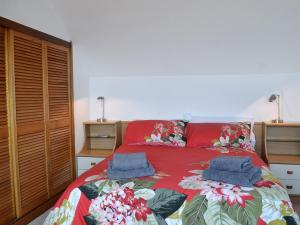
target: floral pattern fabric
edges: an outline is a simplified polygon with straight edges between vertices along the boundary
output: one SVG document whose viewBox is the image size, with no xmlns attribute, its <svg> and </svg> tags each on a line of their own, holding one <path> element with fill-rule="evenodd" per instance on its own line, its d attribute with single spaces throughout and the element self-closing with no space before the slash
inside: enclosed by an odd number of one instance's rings
<svg viewBox="0 0 300 225">
<path fill-rule="evenodd" d="M 144 137 L 144 138 L 147 143 L 164 144 L 164 145 L 177 146 L 184 147 L 186 144 L 186 139 L 184 135 L 185 131 L 185 122 L 181 121 L 169 121 L 164 123 L 162 122 L 157 123 L 154 125 L 154 129 L 148 137 L 148 135 Z"/>
<path fill-rule="evenodd" d="M 92 200 L 89 211 L 94 218 L 94 220 L 102 224 L 133 224 L 134 221 L 147 221 L 147 217 L 152 214 L 151 210 L 147 207 L 147 203 L 146 199 L 155 195 L 153 191 L 149 189 L 145 189 L 143 193 L 143 197 L 138 193 L 142 191 L 136 191 L 133 189 L 134 183 L 129 181 L 126 186 L 121 186 L 116 183 L 115 187 L 101 195 L 101 194 Z"/>
<path fill-rule="evenodd" d="M 211 140 L 214 147 L 229 147 L 246 149 L 255 151 L 254 150 L 253 144 L 252 144 L 250 139 L 251 131 L 249 124 L 245 123 L 237 123 L 233 124 L 228 124 L 224 125 L 221 129 L 221 133 L 219 138 Z"/>
<path fill-rule="evenodd" d="M 45 222 L 46 225 L 64 225 L 79 224 L 96 225 L 100 224 L 109 225 L 126 224 L 131 225 L 192 225 L 213 225 L 218 224 L 241 225 L 263 225 L 286 224 L 285 216 L 295 219 L 296 224 L 300 225 L 300 220 L 292 205 L 286 190 L 280 182 L 257 156 L 254 152 L 230 150 L 226 153 L 204 149 L 187 149 L 183 151 L 176 152 L 170 147 L 153 147 L 148 146 L 144 148 L 150 161 L 158 171 L 154 176 L 137 179 L 115 180 L 108 180 L 106 172 L 107 159 L 84 174 L 69 187 L 54 206 Z M 224 154 L 246 156 L 251 156 L 255 165 L 262 167 L 262 179 L 252 187 L 245 187 L 203 179 L 202 174 L 209 164 L 210 159 Z M 139 151 L 140 146 L 124 146 L 117 151 L 121 153 Z"/>
<path fill-rule="evenodd" d="M 237 123 L 189 123 L 187 126 L 187 147 L 199 147 L 203 148 L 204 147 L 214 149 L 219 149 L 223 151 L 228 148 L 236 148 L 254 151 L 255 140 L 252 134 L 251 136 L 251 128 L 249 124 L 242 122 Z"/>
<path fill-rule="evenodd" d="M 185 147 L 186 143 L 185 130 L 186 122 L 179 120 L 145 120 L 143 121 L 134 121 L 129 123 L 126 130 L 124 141 L 126 145 L 145 145 L 166 146 Z"/>
</svg>

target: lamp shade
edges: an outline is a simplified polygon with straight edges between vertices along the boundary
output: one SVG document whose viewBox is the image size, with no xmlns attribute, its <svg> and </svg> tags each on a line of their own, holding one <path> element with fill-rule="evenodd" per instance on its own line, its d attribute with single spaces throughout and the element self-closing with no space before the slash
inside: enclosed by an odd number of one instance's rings
<svg viewBox="0 0 300 225">
<path fill-rule="evenodd" d="M 269 97 L 269 102 L 273 102 L 274 101 L 278 98 L 279 95 L 273 94 Z"/>
</svg>

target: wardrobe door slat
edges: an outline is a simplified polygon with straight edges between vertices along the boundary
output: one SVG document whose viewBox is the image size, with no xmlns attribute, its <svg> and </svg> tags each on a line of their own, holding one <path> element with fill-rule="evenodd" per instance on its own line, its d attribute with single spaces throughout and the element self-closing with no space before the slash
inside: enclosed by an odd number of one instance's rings
<svg viewBox="0 0 300 225">
<path fill-rule="evenodd" d="M 43 63 L 43 43 L 41 39 L 34 38 L 14 31 L 13 40 L 14 58 L 13 62 L 14 70 L 16 128 L 16 152 L 17 162 L 18 188 L 19 193 L 18 204 L 21 216 L 45 202 L 49 198 L 47 164 L 46 141 L 45 108 L 45 93 Z M 31 82 L 23 82 L 24 77 Z"/>
<path fill-rule="evenodd" d="M 48 145 L 49 167 L 49 182 L 51 195 L 54 195 L 65 189 L 74 179 L 73 162 L 72 135 L 71 91 L 70 62 L 70 49 L 48 43 L 46 48 L 47 50 L 47 73 L 48 95 L 48 101 L 49 109 L 48 113 L 49 141 Z M 61 156 L 58 161 L 57 156 Z"/>
<path fill-rule="evenodd" d="M 7 84 L 5 64 L 6 64 L 5 55 L 5 29 L 0 26 L 0 197 L 1 201 L 0 206 L 0 224 L 6 224 L 14 220 L 16 216 L 14 204 L 13 189 L 12 180 L 12 176 L 10 164 L 9 143 L 8 129 L 7 100 Z"/>
</svg>

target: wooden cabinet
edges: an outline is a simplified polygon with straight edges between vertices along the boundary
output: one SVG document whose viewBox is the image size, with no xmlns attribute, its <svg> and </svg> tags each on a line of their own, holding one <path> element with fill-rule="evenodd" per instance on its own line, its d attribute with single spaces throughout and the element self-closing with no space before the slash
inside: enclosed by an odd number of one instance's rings
<svg viewBox="0 0 300 225">
<path fill-rule="evenodd" d="M 85 129 L 85 144 L 83 149 L 80 153 L 85 154 L 93 153 L 94 155 L 103 156 L 105 157 L 112 154 L 115 149 L 120 145 L 121 141 L 121 122 L 119 121 L 113 121 L 101 122 L 89 121 L 84 123 Z"/>
<path fill-rule="evenodd" d="M 71 183 L 75 177 L 74 162 L 73 122 L 72 101 L 71 52 L 70 47 L 56 44 L 44 39 L 47 35 L 39 37 L 23 33 L 7 27 L 5 28 L 0 27 L 0 200 L 0 225 L 16 222 L 24 224 L 31 220 L 30 215 L 38 216 L 37 209 L 46 210 L 45 205 L 53 199 Z M 25 222 L 19 222 L 26 218 Z"/>
<path fill-rule="evenodd" d="M 282 123 L 278 124 L 272 123 L 264 123 L 264 138 L 265 142 L 264 153 L 263 155 L 269 164 L 270 168 L 274 174 L 276 176 L 280 179 L 285 186 L 289 194 L 296 195 L 300 195 L 300 123 Z"/>
<path fill-rule="evenodd" d="M 10 154 L 9 149 L 9 135 L 8 126 L 7 93 L 7 84 L 5 52 L 6 40 L 6 33 L 4 28 L 0 27 L 0 197 L 1 201 L 0 206 L 0 224 L 6 224 L 12 221 L 16 218 L 16 214 L 14 206 L 14 197 L 12 173 L 12 167 Z"/>
<path fill-rule="evenodd" d="M 284 163 L 295 164 L 300 164 L 300 123 L 278 123 L 280 124 L 272 123 L 264 123 L 264 143 L 265 141 L 264 153 L 263 155 L 267 162 L 277 163 L 281 163 L 286 164 Z"/>
<path fill-rule="evenodd" d="M 83 148 L 81 152 L 77 156 L 77 174 L 78 176 L 87 170 L 113 153 L 116 148 L 121 144 L 121 121 L 110 121 L 104 122 L 88 121 L 84 123 L 85 131 L 85 143 Z"/>
</svg>

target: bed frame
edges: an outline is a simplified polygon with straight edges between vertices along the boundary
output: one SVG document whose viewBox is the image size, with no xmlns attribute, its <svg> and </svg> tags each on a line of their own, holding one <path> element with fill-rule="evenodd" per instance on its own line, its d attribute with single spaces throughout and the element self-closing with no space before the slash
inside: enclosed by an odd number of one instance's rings
<svg viewBox="0 0 300 225">
<path fill-rule="evenodd" d="M 256 139 L 256 145 L 255 149 L 258 155 L 262 157 L 263 155 L 262 156 L 264 146 L 263 129 L 263 122 L 255 122 L 254 127 L 254 131 L 253 129 Z M 121 121 L 121 128 L 122 138 L 121 143 L 123 143 L 123 140 L 126 129 L 129 122 L 130 121 Z"/>
</svg>

